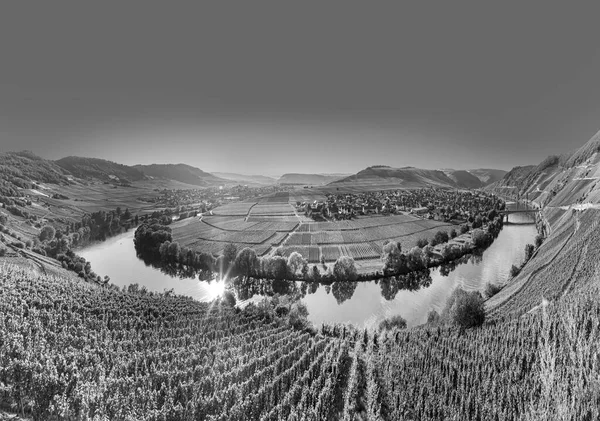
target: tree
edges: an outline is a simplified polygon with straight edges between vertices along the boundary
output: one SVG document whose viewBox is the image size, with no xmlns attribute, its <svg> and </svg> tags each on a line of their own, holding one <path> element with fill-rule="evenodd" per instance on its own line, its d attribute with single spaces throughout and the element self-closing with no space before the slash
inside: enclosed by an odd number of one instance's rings
<svg viewBox="0 0 600 421">
<path fill-rule="evenodd" d="M 452 239 L 457 237 L 457 235 L 458 235 L 456 230 L 454 229 L 453 228 L 450 232 L 450 238 L 452 238 Z"/>
<path fill-rule="evenodd" d="M 501 286 L 490 282 L 490 283 L 487 284 L 485 289 L 485 293 L 488 298 L 490 298 L 500 292 L 502 288 Z"/>
<path fill-rule="evenodd" d="M 526 244 L 525 249 L 525 257 L 524 261 L 526 262 L 530 260 L 535 250 L 535 249 L 534 245 L 530 244 Z"/>
<path fill-rule="evenodd" d="M 481 295 L 478 291 L 468 292 L 458 288 L 453 293 L 449 300 L 450 316 L 452 322 L 463 328 L 470 328 L 482 325 L 485 320 L 485 310 L 483 297 Z"/>
<path fill-rule="evenodd" d="M 538 248 L 541 246 L 544 240 L 544 236 L 542 234 L 538 234 L 535 239 L 535 247 Z"/>
<path fill-rule="evenodd" d="M 39 235 L 39 236 L 40 241 L 51 241 L 55 236 L 56 232 L 55 228 L 49 225 L 45 225 L 42 229 Z"/>
<path fill-rule="evenodd" d="M 405 265 L 405 260 L 403 255 L 401 251 L 401 245 L 395 241 L 391 241 L 384 245 L 383 250 L 382 260 L 384 261 L 384 270 L 393 271 L 395 272 L 401 270 Z"/>
<path fill-rule="evenodd" d="M 236 299 L 234 294 L 230 291 L 225 291 L 222 295 L 222 301 L 226 306 L 234 308 L 236 304 Z"/>
<path fill-rule="evenodd" d="M 511 267 L 510 272 L 510 276 L 512 277 L 516 277 L 520 272 L 520 268 L 513 264 Z"/>
<path fill-rule="evenodd" d="M 223 258 L 222 262 L 223 264 L 222 270 L 224 274 L 227 273 L 231 276 L 235 276 L 235 273 L 232 273 L 234 268 L 233 267 L 235 260 L 237 256 L 237 245 L 229 243 L 225 247 L 222 254 Z"/>
<path fill-rule="evenodd" d="M 425 247 L 428 243 L 428 240 L 425 238 L 421 238 L 417 240 L 416 246 L 421 248 Z"/>
<path fill-rule="evenodd" d="M 7 215 L 1 212 L 0 213 L 0 225 L 6 225 L 8 221 L 8 219 Z"/>
<path fill-rule="evenodd" d="M 247 247 L 240 251 L 237 255 L 235 259 L 235 272 L 248 278 L 255 274 L 257 270 L 259 262 L 255 250 Z"/>
<path fill-rule="evenodd" d="M 336 261 L 334 265 L 333 272 L 334 276 L 337 281 L 354 281 L 357 279 L 358 275 L 355 265 L 354 259 L 350 257 L 346 256 L 340 256 Z"/>
<path fill-rule="evenodd" d="M 288 258 L 287 263 L 289 270 L 289 272 L 293 275 L 298 275 L 298 274 L 302 269 L 306 262 L 306 261 L 302 256 L 300 253 L 293 251 Z"/>
<path fill-rule="evenodd" d="M 482 248 L 486 246 L 490 243 L 491 239 L 491 236 L 487 233 L 481 229 L 475 229 L 472 234 L 472 241 L 473 245 L 477 248 Z"/>
</svg>

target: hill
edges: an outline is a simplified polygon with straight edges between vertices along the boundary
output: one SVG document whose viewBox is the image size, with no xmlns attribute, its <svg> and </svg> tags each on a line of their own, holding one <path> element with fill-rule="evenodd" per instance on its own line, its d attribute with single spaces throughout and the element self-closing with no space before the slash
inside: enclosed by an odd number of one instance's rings
<svg viewBox="0 0 600 421">
<path fill-rule="evenodd" d="M 102 159 L 85 157 L 69 156 L 56 161 L 56 164 L 69 172 L 76 177 L 84 179 L 97 179 L 103 181 L 115 182 L 129 184 L 135 181 L 139 181 L 145 178 L 143 173 L 136 169 L 125 165 Z"/>
<path fill-rule="evenodd" d="M 420 169 L 412 167 L 396 168 L 385 166 L 373 166 L 361 171 L 354 175 L 330 183 L 330 186 L 338 188 L 347 187 L 369 190 L 399 188 L 409 188 L 438 187 L 455 188 L 459 187 L 454 180 L 449 177 L 442 171 L 436 170 Z"/>
<path fill-rule="evenodd" d="M 153 164 L 149 165 L 135 165 L 133 168 L 147 176 L 155 178 L 168 179 L 196 186 L 205 187 L 214 186 L 227 183 L 226 180 L 222 179 L 195 167 L 185 164 Z"/>
<path fill-rule="evenodd" d="M 484 186 L 495 182 L 501 179 L 506 175 L 507 171 L 503 170 L 493 169 L 471 169 L 466 171 L 470 172 L 469 173 L 477 177 L 482 182 Z"/>
<path fill-rule="evenodd" d="M 20 152 L 14 152 L 0 153 L 0 195 L 7 196 L 20 196 L 19 189 L 28 189 L 33 188 L 35 183 L 68 184 L 68 177 L 70 173 L 52 161 L 43 159 L 29 151 L 24 151 Z"/>
<path fill-rule="evenodd" d="M 597 378 L 596 358 L 600 342 L 592 339 L 597 333 L 600 309 L 594 294 L 548 307 L 546 313 L 512 318 L 462 332 L 452 326 L 434 324 L 416 328 L 364 332 L 348 326 L 324 326 L 319 329 L 296 329 L 291 316 L 279 317 L 271 305 L 248 305 L 244 310 L 232 309 L 224 298 L 207 304 L 172 294 L 149 293 L 132 284 L 126 290 L 89 284 L 77 278 L 48 275 L 9 263 L 0 265 L 0 308 L 4 317 L 0 327 L 0 338 L 9 338 L 0 346 L 1 376 L 0 409 L 38 419 L 217 419 L 221 420 L 270 419 L 374 419 L 385 420 L 597 419 L 599 391 L 587 384 Z"/>
<path fill-rule="evenodd" d="M 501 180 L 487 187 L 501 195 L 526 198 L 542 208 L 540 223 L 544 221 L 547 238 L 520 273 L 509 281 L 504 289 L 487 302 L 488 312 L 494 317 L 505 317 L 511 314 L 522 314 L 539 309 L 542 303 L 553 302 L 567 296 L 584 293 L 597 286 L 597 261 L 600 254 L 600 231 L 597 226 L 600 219 L 600 164 L 598 145 L 599 134 L 597 134 L 581 148 L 572 154 L 550 156 L 536 166 L 516 167 Z"/>
<path fill-rule="evenodd" d="M 219 178 L 233 181 L 244 184 L 267 185 L 275 184 L 278 181 L 274 178 L 261 175 L 247 175 L 234 173 L 218 172 L 212 172 L 211 174 Z"/>
<path fill-rule="evenodd" d="M 484 186 L 484 183 L 476 176 L 472 174 L 466 170 L 455 170 L 450 169 L 446 170 L 442 170 L 455 184 L 461 187 L 471 189 L 478 189 Z"/>
<path fill-rule="evenodd" d="M 323 185 L 339 180 L 349 175 L 347 174 L 314 174 L 292 173 L 288 173 L 281 176 L 277 181 L 278 184 L 301 185 Z"/>
</svg>

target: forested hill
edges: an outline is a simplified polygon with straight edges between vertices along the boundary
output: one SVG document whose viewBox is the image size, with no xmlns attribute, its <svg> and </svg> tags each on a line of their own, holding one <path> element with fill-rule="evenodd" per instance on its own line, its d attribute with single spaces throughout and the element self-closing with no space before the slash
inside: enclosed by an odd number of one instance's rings
<svg viewBox="0 0 600 421">
<path fill-rule="evenodd" d="M 185 164 L 152 164 L 150 165 L 135 165 L 134 168 L 147 176 L 155 178 L 168 179 L 202 187 L 213 186 L 227 183 L 228 181 L 201 170 L 201 169 Z"/>
<path fill-rule="evenodd" d="M 128 183 L 144 179 L 144 174 L 135 168 L 103 159 L 82 157 L 72 156 L 56 160 L 56 164 L 68 171 L 76 177 L 84 179 L 98 179 L 104 181 Z"/>
<path fill-rule="evenodd" d="M 14 152 L 0 153 L 0 196 L 19 196 L 18 189 L 22 188 L 27 189 L 32 188 L 34 183 L 44 183 L 65 184 L 69 182 L 67 177 L 70 173 L 52 161 L 43 159 L 28 151 Z"/>
</svg>

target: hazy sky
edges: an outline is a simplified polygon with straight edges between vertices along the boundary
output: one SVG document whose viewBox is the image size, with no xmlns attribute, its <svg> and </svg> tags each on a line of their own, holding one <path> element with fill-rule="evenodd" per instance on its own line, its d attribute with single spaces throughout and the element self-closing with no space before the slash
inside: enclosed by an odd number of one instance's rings
<svg viewBox="0 0 600 421">
<path fill-rule="evenodd" d="M 0 9 L 0 151 L 29 149 L 52 160 L 69 155 L 101 157 L 123 163 L 183 162 L 211 171 L 274 174 L 289 172 L 354 172 L 374 164 L 436 168 L 505 168 L 539 162 L 549 154 L 568 152 L 584 144 L 600 127 L 600 3 L 564 2 L 459 2 L 328 2 L 214 2 L 208 7 L 196 2 L 164 2 L 157 8 L 150 2 L 16 2 L 3 2 Z"/>
</svg>

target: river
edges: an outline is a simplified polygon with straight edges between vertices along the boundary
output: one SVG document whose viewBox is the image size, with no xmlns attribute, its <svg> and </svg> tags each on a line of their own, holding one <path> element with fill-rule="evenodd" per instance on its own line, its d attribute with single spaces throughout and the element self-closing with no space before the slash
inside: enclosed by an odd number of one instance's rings
<svg viewBox="0 0 600 421">
<path fill-rule="evenodd" d="M 424 323 L 430 310 L 441 311 L 454 289 L 460 287 L 466 290 L 483 290 L 488 283 L 504 283 L 508 278 L 511 265 L 520 263 L 524 256 L 525 245 L 529 243 L 533 244 L 537 233 L 534 225 L 516 225 L 506 224 L 490 247 L 484 251 L 482 258 L 462 264 L 444 277 L 437 268 L 431 271 L 432 282 L 430 286 L 414 292 L 403 290 L 398 291 L 392 299 L 388 300 L 382 294 L 381 284 L 370 282 L 359 283 L 352 295 L 340 304 L 329 289 L 322 285 L 312 294 L 307 294 L 303 299 L 309 311 L 309 320 L 317 325 L 324 323 L 351 323 L 360 327 L 369 327 L 377 324 L 385 318 L 396 315 L 401 315 L 411 327 Z M 121 287 L 135 282 L 151 291 L 162 291 L 173 288 L 174 293 L 191 296 L 201 301 L 209 301 L 219 296 L 224 288 L 223 282 L 202 282 L 192 279 L 173 278 L 154 268 L 145 265 L 143 261 L 137 258 L 133 243 L 134 230 L 125 233 L 79 251 L 78 254 L 92 263 L 93 270 L 102 276 L 107 275 L 111 278 L 111 282 Z M 524 222 L 528 216 L 518 214 L 509 216 L 510 222 Z"/>
</svg>

